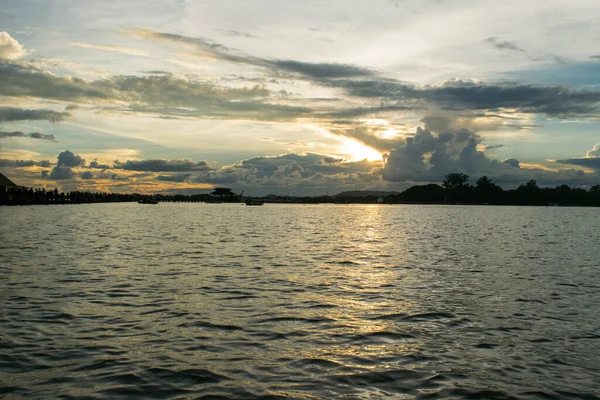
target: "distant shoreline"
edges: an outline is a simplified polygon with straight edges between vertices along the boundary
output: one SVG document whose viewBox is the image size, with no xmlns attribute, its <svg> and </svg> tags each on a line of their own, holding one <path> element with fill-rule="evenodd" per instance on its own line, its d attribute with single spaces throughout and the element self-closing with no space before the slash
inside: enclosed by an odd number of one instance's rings
<svg viewBox="0 0 600 400">
<path fill-rule="evenodd" d="M 243 203 L 248 200 L 262 202 L 266 204 L 406 204 L 429 205 L 480 205 L 545 206 L 596 207 L 600 206 L 600 184 L 592 186 L 589 190 L 562 185 L 554 188 L 539 188 L 535 180 L 531 180 L 515 189 L 505 190 L 483 175 L 474 186 L 468 183 L 469 175 L 456 173 L 447 175 L 442 185 L 432 184 L 413 186 L 402 192 L 364 191 L 355 190 L 334 195 L 308 196 L 281 196 L 272 194 L 260 197 L 243 196 L 235 193 L 230 188 L 217 188 L 211 193 L 186 195 L 180 194 L 157 194 L 153 195 L 92 192 L 75 191 L 64 193 L 57 190 L 36 189 L 18 186 L 0 186 L 0 205 L 8 206 L 19 205 L 86 204 L 95 203 L 134 202 L 194 202 L 217 203 Z"/>
</svg>

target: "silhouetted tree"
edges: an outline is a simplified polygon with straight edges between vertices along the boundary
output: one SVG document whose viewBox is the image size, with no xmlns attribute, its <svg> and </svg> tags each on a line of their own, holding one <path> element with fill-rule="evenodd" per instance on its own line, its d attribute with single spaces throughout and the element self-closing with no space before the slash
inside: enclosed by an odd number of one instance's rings
<svg viewBox="0 0 600 400">
<path fill-rule="evenodd" d="M 530 180 L 524 185 L 528 188 L 533 189 L 539 189 L 539 188 L 537 184 L 537 180 L 533 179 L 531 180 Z"/>
<path fill-rule="evenodd" d="M 446 194 L 446 199 L 452 203 L 459 202 L 466 202 L 470 201 L 472 188 L 468 183 L 469 175 L 462 173 L 452 173 L 447 175 L 441 185 L 444 187 Z"/>
<path fill-rule="evenodd" d="M 475 198 L 476 202 L 483 203 L 500 203 L 504 200 L 502 198 L 504 192 L 502 188 L 494 183 L 493 181 L 486 176 L 483 176 L 477 180 L 475 188 Z"/>
<path fill-rule="evenodd" d="M 451 190 L 460 188 L 466 186 L 469 178 L 469 175 L 462 173 L 452 173 L 444 176 L 445 178 L 441 185 L 446 189 L 450 189 Z"/>
<path fill-rule="evenodd" d="M 596 185 L 592 186 L 589 191 L 590 193 L 590 202 L 595 205 L 600 205 L 600 183 Z"/>
<path fill-rule="evenodd" d="M 530 180 L 525 184 L 519 186 L 516 191 L 516 197 L 512 200 L 517 204 L 538 205 L 542 205 L 547 204 L 548 201 L 543 198 L 541 190 L 538 186 L 536 180 Z"/>
</svg>

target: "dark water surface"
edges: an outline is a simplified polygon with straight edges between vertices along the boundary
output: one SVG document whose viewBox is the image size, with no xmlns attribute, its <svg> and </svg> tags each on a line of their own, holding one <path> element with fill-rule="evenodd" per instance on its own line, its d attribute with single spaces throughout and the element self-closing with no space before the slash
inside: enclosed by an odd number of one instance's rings
<svg viewBox="0 0 600 400">
<path fill-rule="evenodd" d="M 515 207 L 278 205 L 255 207 L 226 204 L 175 204 L 141 205 L 128 203 L 67 206 L 0 207 L 0 398 L 116 399 L 121 398 L 304 399 L 438 399 L 598 399 L 600 387 L 600 209 Z"/>
</svg>

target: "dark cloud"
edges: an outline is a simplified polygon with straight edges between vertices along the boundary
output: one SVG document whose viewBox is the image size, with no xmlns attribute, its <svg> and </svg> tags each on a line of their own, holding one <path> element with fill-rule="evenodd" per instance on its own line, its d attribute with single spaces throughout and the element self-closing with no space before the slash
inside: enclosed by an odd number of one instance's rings
<svg viewBox="0 0 600 400">
<path fill-rule="evenodd" d="M 590 59 L 600 60 L 600 55 L 593 55 L 589 57 L 591 58 Z"/>
<path fill-rule="evenodd" d="M 153 76 L 147 77 L 125 76 L 97 82 L 96 85 L 102 87 L 107 91 L 115 94 L 116 98 L 129 103 L 128 111 L 187 117 L 214 117 L 228 119 L 286 120 L 310 115 L 310 109 L 305 107 L 289 106 L 268 102 L 271 92 L 262 85 L 235 88 L 216 85 L 210 82 L 205 82 L 168 76 Z"/>
<path fill-rule="evenodd" d="M 477 134 L 465 130 L 441 133 L 431 132 L 420 127 L 412 138 L 408 138 L 405 145 L 392 151 L 385 157 L 382 175 L 385 180 L 396 182 L 441 182 L 446 174 L 460 172 L 469 174 L 473 179 L 485 175 L 491 178 L 497 183 L 509 188 L 517 186 L 531 179 L 536 179 L 540 185 L 548 186 L 566 184 L 573 186 L 590 185 L 600 180 L 600 173 L 590 174 L 580 170 L 568 169 L 555 171 L 542 168 L 522 168 L 518 160 L 511 158 L 500 161 L 488 158 L 485 153 L 477 150 L 477 146 L 481 139 Z M 594 161 L 583 161 L 590 168 L 599 167 Z M 594 160 L 593 156 L 575 160 Z"/>
<path fill-rule="evenodd" d="M 57 167 L 76 167 L 85 165 L 85 160 L 78 155 L 68 150 L 66 150 L 60 153 L 59 153 L 57 157 L 58 161 L 57 163 Z"/>
<path fill-rule="evenodd" d="M 301 74 L 315 79 L 334 78 L 339 78 L 362 77 L 373 75 L 374 71 L 356 66 L 346 64 L 328 63 L 314 63 L 302 62 L 291 60 L 278 60 L 270 62 L 275 68 Z"/>
<path fill-rule="evenodd" d="M 31 138 L 36 139 L 46 140 L 55 141 L 55 137 L 54 134 L 44 134 L 37 132 L 32 132 L 26 135 Z"/>
<path fill-rule="evenodd" d="M 27 97 L 35 97 L 68 101 L 75 101 L 85 99 L 106 99 L 110 97 L 110 93 L 107 93 L 95 87 L 87 81 L 83 79 L 74 77 L 59 77 L 48 72 L 31 66 L 12 63 L 0 63 L 0 95 L 4 96 Z"/>
<path fill-rule="evenodd" d="M 187 45 L 191 46 L 204 55 L 210 56 L 215 59 L 238 63 L 254 65 L 262 65 L 263 61 L 260 59 L 248 56 L 234 54 L 231 49 L 206 38 L 198 37 L 190 37 L 181 35 L 155 31 L 147 29 L 134 29 L 130 32 L 136 36 L 148 39 L 168 41 Z"/>
<path fill-rule="evenodd" d="M 594 169 L 600 171 L 600 157 L 586 157 L 584 158 L 572 158 L 568 159 L 558 160 L 556 162 L 564 164 L 576 165 L 580 166 Z"/>
<path fill-rule="evenodd" d="M 102 169 L 110 169 L 111 167 L 110 165 L 106 164 L 100 164 L 96 159 L 92 161 L 91 161 L 88 166 L 89 168 Z"/>
<path fill-rule="evenodd" d="M 66 150 L 58 154 L 57 159 L 58 160 L 56 166 L 51 171 L 43 170 L 41 173 L 41 179 L 64 180 L 74 178 L 78 175 L 72 170 L 72 167 L 85 166 L 85 160 L 78 155 L 68 150 Z M 83 179 L 90 179 L 94 175 L 83 174 L 84 178 L 79 174 Z"/>
<path fill-rule="evenodd" d="M 520 52 L 525 52 L 525 50 L 521 48 L 514 43 L 509 41 L 502 41 L 495 37 L 490 37 L 486 39 L 486 42 L 490 43 L 492 46 L 498 49 L 504 50 L 508 50 Z"/>
<path fill-rule="evenodd" d="M 123 163 L 116 160 L 114 164 L 115 168 L 134 171 L 155 172 L 169 172 L 192 171 L 208 171 L 212 169 L 203 161 L 195 162 L 189 159 L 174 159 L 170 160 L 160 159 L 150 159 L 146 160 L 129 160 Z"/>
<path fill-rule="evenodd" d="M 595 170 L 600 171 L 600 143 L 594 146 L 591 150 L 587 151 L 585 157 L 577 157 L 566 159 L 556 160 L 557 163 L 575 165 L 590 168 Z"/>
<path fill-rule="evenodd" d="M 170 41 L 194 46 L 197 51 L 218 60 L 270 68 L 275 70 L 284 71 L 295 73 L 316 79 L 367 76 L 374 74 L 374 71 L 352 65 L 333 63 L 312 63 L 289 60 L 272 60 L 255 57 L 242 54 L 237 54 L 231 49 L 206 38 L 198 37 L 189 37 L 180 35 L 154 31 L 145 29 L 136 29 L 132 31 L 135 35 L 150 39 Z"/>
<path fill-rule="evenodd" d="M 46 167 L 50 167 L 51 165 L 50 161 L 46 160 L 39 161 L 29 160 L 22 160 L 4 159 L 0 159 L 0 167 L 30 167 L 35 166 Z"/>
<path fill-rule="evenodd" d="M 140 102 L 157 105 L 184 106 L 205 106 L 206 100 L 198 104 L 198 102 L 208 98 L 212 100 L 243 100 L 265 98 L 270 95 L 270 91 L 261 85 L 255 85 L 251 87 L 232 87 L 220 86 L 210 82 L 179 78 L 168 75 L 154 75 L 145 77 L 135 76 L 120 76 L 94 82 L 94 86 L 102 88 L 107 92 L 114 93 L 116 98 L 136 103 Z"/>
<path fill-rule="evenodd" d="M 230 87 L 207 81 L 161 73 L 149 76 L 116 76 L 95 81 L 53 75 L 29 64 L 7 63 L 0 64 L 0 96 L 30 96 L 75 102 L 94 102 L 107 111 L 113 111 L 156 114 L 163 117 L 182 117 L 287 121 L 308 118 L 329 124 L 333 121 L 405 111 L 427 110 L 435 108 L 452 112 L 489 112 L 494 111 L 543 114 L 561 118 L 598 116 L 600 112 L 600 92 L 565 88 L 557 86 L 542 86 L 511 84 L 487 84 L 455 80 L 436 86 L 419 87 L 396 80 L 379 76 L 377 72 L 360 66 L 334 63 L 312 63 L 293 60 L 265 59 L 243 54 L 206 38 L 197 38 L 137 28 L 133 33 L 140 37 L 177 43 L 205 57 L 262 68 L 291 79 L 306 79 L 317 85 L 342 90 L 346 96 L 354 97 L 354 106 L 350 107 L 348 102 L 328 103 L 303 99 L 309 106 L 297 106 L 290 103 L 293 99 L 270 90 L 263 84 L 246 87 Z M 492 37 L 487 41 L 498 47 L 515 50 L 516 45 Z M 47 114 L 47 118 L 64 118 L 64 114 Z M 364 100 L 360 106 L 356 106 L 356 100 Z M 429 128 L 435 128 L 429 120 Z"/>
<path fill-rule="evenodd" d="M 501 161 L 501 162 L 511 166 L 512 167 L 517 169 L 520 168 L 520 161 L 514 158 L 508 158 Z"/>
<path fill-rule="evenodd" d="M 92 179 L 94 178 L 94 174 L 90 171 L 85 171 L 81 173 L 80 172 L 79 177 L 82 179 L 87 180 Z"/>
<path fill-rule="evenodd" d="M 15 131 L 13 132 L 0 132 L 0 139 L 5 138 L 27 138 L 45 140 L 52 141 L 56 141 L 54 134 L 45 134 L 37 132 L 26 133 L 19 131 Z"/>
<path fill-rule="evenodd" d="M 398 100 L 411 101 L 419 98 L 419 91 L 413 86 L 399 82 L 397 80 L 374 77 L 370 79 L 363 79 L 359 80 L 353 79 L 339 79 L 322 83 L 324 85 L 342 89 L 348 94 L 352 96 L 371 99 L 386 98 L 393 100 Z"/>
<path fill-rule="evenodd" d="M 181 118 L 185 117 L 200 118 L 211 118 L 245 120 L 270 121 L 275 122 L 292 121 L 303 117 L 307 118 L 311 116 L 311 109 L 306 107 L 297 107 L 265 103 L 258 101 L 221 101 L 217 100 L 212 102 L 207 102 L 206 107 L 188 108 L 183 106 L 179 107 L 158 107 L 138 105 L 132 105 L 125 109 L 105 109 L 108 110 L 158 114 L 162 118 Z"/>
<path fill-rule="evenodd" d="M 295 175 L 305 178 L 319 173 L 328 175 L 333 174 L 361 172 L 370 172 L 377 163 L 369 162 L 342 162 L 343 160 L 315 153 L 299 154 L 295 154 L 291 153 L 275 157 L 256 157 L 243 161 L 241 165 L 236 167 L 252 171 L 253 175 L 259 178 Z"/>
<path fill-rule="evenodd" d="M 110 179 L 114 181 L 126 181 L 129 179 L 126 177 L 124 177 L 115 173 L 114 173 L 110 175 Z"/>
<path fill-rule="evenodd" d="M 185 181 L 200 183 L 225 184 L 248 189 L 253 192 L 286 188 L 310 191 L 320 187 L 323 192 L 334 186 L 338 188 L 343 187 L 349 188 L 365 184 L 375 184 L 381 178 L 374 170 L 381 164 L 377 162 L 362 161 L 358 162 L 343 162 L 342 159 L 320 154 L 310 153 L 306 154 L 286 154 L 274 157 L 256 157 L 242 161 L 241 163 L 216 170 L 185 177 Z"/>
<path fill-rule="evenodd" d="M 25 109 L 10 107 L 0 107 L 0 122 L 10 121 L 33 120 L 46 120 L 52 122 L 60 122 L 71 117 L 71 115 L 67 112 L 60 112 L 44 109 Z"/>
<path fill-rule="evenodd" d="M 565 118 L 577 116 L 592 116 L 600 114 L 600 91 L 594 91 L 570 89 L 558 86 L 542 86 L 511 84 L 487 84 L 459 81 L 449 81 L 440 86 L 426 86 L 420 88 L 388 80 L 371 79 L 365 80 L 341 80 L 329 80 L 328 85 L 344 89 L 351 96 L 373 99 L 396 101 L 405 106 L 420 107 L 424 108 L 428 105 L 451 111 L 476 110 L 490 110 L 513 109 L 523 113 L 536 113 L 556 117 Z"/>
<path fill-rule="evenodd" d="M 506 147 L 506 145 L 502 144 L 498 144 L 496 145 L 485 145 L 485 149 L 486 151 L 488 150 L 500 148 Z"/>
<path fill-rule="evenodd" d="M 191 174 L 187 173 L 185 174 L 164 175 L 159 175 L 155 178 L 160 181 L 171 182 L 183 182 L 188 181 L 191 175 Z"/>
<path fill-rule="evenodd" d="M 440 182 L 446 174 L 457 172 L 486 175 L 497 175 L 507 171 L 511 166 L 486 157 L 485 153 L 477 150 L 477 145 L 481 139 L 477 134 L 464 129 L 438 133 L 432 132 L 426 129 L 418 128 L 414 136 L 407 138 L 404 145 L 392 150 L 385 155 L 384 166 L 382 171 L 384 179 L 395 182 L 407 181 L 422 182 Z"/>
<path fill-rule="evenodd" d="M 326 156 L 324 157 L 323 157 L 322 161 L 327 164 L 338 163 L 344 161 L 342 158 L 339 158 Z"/>
<path fill-rule="evenodd" d="M 511 123 L 507 122 L 513 120 L 518 120 L 518 118 L 505 115 L 501 115 L 484 110 L 479 111 L 467 110 L 462 110 L 459 112 L 435 109 L 425 111 L 426 115 L 421 120 L 427 129 L 438 132 L 457 129 L 466 129 L 477 132 L 480 131 L 490 131 L 504 128 L 508 128 L 522 130 L 530 130 L 541 125 Z M 487 147 L 491 149 L 496 147 Z"/>
<path fill-rule="evenodd" d="M 153 75 L 172 75 L 173 73 L 168 71 L 162 70 L 149 70 L 145 71 L 139 71 L 142 73 Z"/>
<path fill-rule="evenodd" d="M 270 101 L 273 93 L 261 84 L 248 87 L 231 87 L 219 85 L 212 82 L 164 75 L 140 76 L 116 76 L 106 79 L 91 81 L 70 77 L 60 77 L 29 65 L 0 63 L 0 95 L 18 97 L 35 97 L 66 101 L 85 102 L 102 100 L 101 106 L 106 110 L 125 111 L 186 117 L 227 118 L 261 120 L 287 120 L 309 115 L 311 110 L 306 107 L 288 106 Z M 7 118 L 28 117 L 63 119 L 67 117 L 69 113 L 58 113 L 54 114 L 38 112 L 19 113 L 14 109 L 8 109 L 3 112 Z M 118 102 L 120 106 L 110 107 Z"/>
<path fill-rule="evenodd" d="M 44 176 L 44 170 L 42 173 L 42 178 L 46 178 L 54 180 L 62 180 L 74 178 L 75 174 L 70 167 L 64 166 L 58 166 L 53 168 L 49 175 Z"/>
</svg>

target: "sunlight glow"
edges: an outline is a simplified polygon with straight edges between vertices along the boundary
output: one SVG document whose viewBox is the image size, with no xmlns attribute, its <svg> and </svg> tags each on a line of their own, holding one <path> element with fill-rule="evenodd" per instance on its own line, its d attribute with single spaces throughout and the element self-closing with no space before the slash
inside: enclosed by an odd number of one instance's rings
<svg viewBox="0 0 600 400">
<path fill-rule="evenodd" d="M 348 157 L 349 161 L 358 161 L 366 159 L 369 161 L 382 161 L 382 154 L 376 150 L 363 144 L 353 140 L 349 139 L 344 139 L 340 152 Z"/>
</svg>

